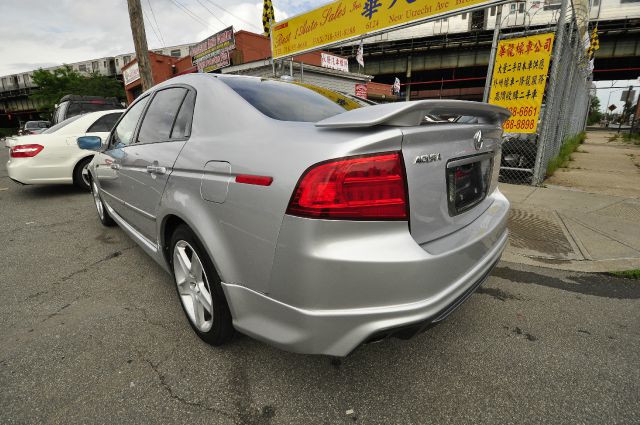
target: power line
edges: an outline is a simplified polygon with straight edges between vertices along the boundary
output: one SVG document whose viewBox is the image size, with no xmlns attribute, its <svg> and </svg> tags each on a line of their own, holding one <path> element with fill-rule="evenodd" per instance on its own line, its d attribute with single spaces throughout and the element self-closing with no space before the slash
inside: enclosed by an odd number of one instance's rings
<svg viewBox="0 0 640 425">
<path fill-rule="evenodd" d="M 150 0 L 147 0 L 148 5 L 152 15 L 154 21 L 162 42 L 163 46 L 166 46 L 166 43 L 162 34 L 159 26 L 153 9 Z"/>
<path fill-rule="evenodd" d="M 204 21 L 196 15 L 183 5 L 176 0 L 168 0 L 170 1 L 177 7 L 179 8 L 190 17 L 194 20 L 202 25 L 212 31 L 216 31 L 216 30 L 210 27 L 209 24 Z"/>
<path fill-rule="evenodd" d="M 219 22 L 225 27 L 227 26 L 220 18 L 208 8 L 199 0 L 196 0 L 197 2 Z"/>
<path fill-rule="evenodd" d="M 205 0 L 209 3 L 225 12 L 235 18 L 258 30 L 261 31 L 263 30 L 254 24 L 236 15 L 225 8 L 217 4 L 210 0 Z"/>
<path fill-rule="evenodd" d="M 145 13 L 143 9 L 141 7 L 143 18 L 143 20 L 147 22 L 153 33 L 155 37 L 160 44 L 164 44 L 163 43 L 159 36 L 148 17 Z"/>
</svg>

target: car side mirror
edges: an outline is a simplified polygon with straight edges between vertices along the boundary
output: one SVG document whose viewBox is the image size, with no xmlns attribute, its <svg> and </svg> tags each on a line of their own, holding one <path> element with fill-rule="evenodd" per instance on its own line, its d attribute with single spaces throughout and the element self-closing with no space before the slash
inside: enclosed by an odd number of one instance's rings
<svg viewBox="0 0 640 425">
<path fill-rule="evenodd" d="M 97 136 L 82 136 L 77 138 L 77 144 L 80 149 L 96 151 L 100 151 L 102 148 L 102 139 Z"/>
</svg>

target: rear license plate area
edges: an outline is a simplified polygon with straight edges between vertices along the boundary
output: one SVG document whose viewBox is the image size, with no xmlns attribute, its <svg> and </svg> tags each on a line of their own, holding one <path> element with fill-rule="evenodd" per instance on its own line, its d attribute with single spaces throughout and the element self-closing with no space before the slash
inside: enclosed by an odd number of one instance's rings
<svg viewBox="0 0 640 425">
<path fill-rule="evenodd" d="M 476 156 L 458 159 L 450 161 L 447 165 L 447 193 L 449 212 L 452 216 L 460 214 L 472 208 L 484 200 L 487 194 L 490 182 L 493 158 L 493 154 L 485 154 Z"/>
</svg>

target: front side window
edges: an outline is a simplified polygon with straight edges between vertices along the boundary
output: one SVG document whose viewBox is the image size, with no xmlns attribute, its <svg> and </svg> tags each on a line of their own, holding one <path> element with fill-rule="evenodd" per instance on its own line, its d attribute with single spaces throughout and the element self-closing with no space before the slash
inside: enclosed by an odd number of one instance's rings
<svg viewBox="0 0 640 425">
<path fill-rule="evenodd" d="M 150 105 L 141 125 L 138 140 L 139 143 L 149 143 L 160 142 L 170 140 L 171 132 L 174 122 L 187 91 L 185 88 L 169 88 L 157 92 Z"/>
<path fill-rule="evenodd" d="M 98 132 L 110 132 L 115 124 L 122 114 L 123 113 L 110 113 L 112 114 L 107 114 L 100 117 L 88 128 L 87 133 Z"/>
<path fill-rule="evenodd" d="M 265 115 L 271 118 L 284 121 L 316 122 L 344 112 L 360 105 L 330 90 L 324 89 L 313 89 L 303 85 L 264 79 L 223 77 L 218 79 L 226 84 L 251 105 Z"/>
<path fill-rule="evenodd" d="M 141 99 L 132 106 L 126 113 L 115 129 L 113 133 L 112 147 L 123 147 L 130 144 L 132 141 L 133 135 L 140 117 L 149 98 L 148 96 Z"/>
</svg>

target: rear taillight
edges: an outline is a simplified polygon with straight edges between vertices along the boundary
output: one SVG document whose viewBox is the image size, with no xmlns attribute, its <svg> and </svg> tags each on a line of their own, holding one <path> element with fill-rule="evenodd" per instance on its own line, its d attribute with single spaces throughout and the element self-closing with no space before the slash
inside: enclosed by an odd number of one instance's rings
<svg viewBox="0 0 640 425">
<path fill-rule="evenodd" d="M 33 157 L 35 156 L 44 149 L 44 146 L 36 144 L 26 144 L 22 145 L 17 145 L 12 147 L 10 151 L 10 156 L 13 158 L 22 158 Z"/>
<path fill-rule="evenodd" d="M 310 218 L 354 220 L 406 220 L 408 207 L 406 183 L 406 177 L 400 152 L 349 157 L 317 164 L 309 168 L 303 175 L 297 185 L 287 210 L 287 214 Z"/>
</svg>

